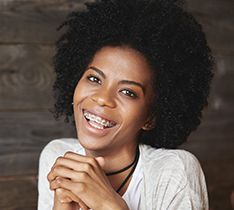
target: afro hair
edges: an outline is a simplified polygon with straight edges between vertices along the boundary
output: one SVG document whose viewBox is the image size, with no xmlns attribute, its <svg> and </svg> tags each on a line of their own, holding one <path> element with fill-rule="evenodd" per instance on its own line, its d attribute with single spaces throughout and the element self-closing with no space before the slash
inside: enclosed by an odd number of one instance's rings
<svg viewBox="0 0 234 210">
<path fill-rule="evenodd" d="M 206 38 L 201 26 L 192 15 L 183 9 L 182 4 L 175 0 L 102 0 L 98 1 L 86 3 L 86 9 L 81 11 L 75 11 L 70 13 L 65 21 L 58 29 L 67 28 L 56 44 L 56 53 L 54 57 L 54 66 L 56 74 L 56 79 L 53 87 L 55 99 L 55 103 L 53 111 L 55 119 L 65 116 L 65 121 L 69 122 L 69 117 L 73 117 L 73 109 L 72 105 L 74 91 L 77 84 L 89 63 L 92 59 L 96 52 L 105 46 L 127 46 L 138 51 L 143 54 L 155 72 L 154 85 L 156 96 L 153 103 L 152 116 L 156 116 L 156 126 L 150 131 L 142 131 L 139 137 L 139 143 L 147 144 L 157 148 L 175 148 L 185 142 L 191 132 L 197 128 L 201 121 L 202 115 L 202 110 L 208 103 L 207 99 L 209 94 L 210 85 L 213 75 L 213 68 L 214 60 L 210 49 L 207 44 Z"/>
</svg>

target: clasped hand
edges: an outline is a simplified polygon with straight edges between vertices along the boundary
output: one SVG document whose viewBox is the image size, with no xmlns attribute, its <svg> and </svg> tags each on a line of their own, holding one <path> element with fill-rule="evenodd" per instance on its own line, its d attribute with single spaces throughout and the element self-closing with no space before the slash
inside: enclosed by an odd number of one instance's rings
<svg viewBox="0 0 234 210">
<path fill-rule="evenodd" d="M 111 209 L 120 210 L 128 210 L 127 204 L 125 202 L 119 194 L 115 192 L 104 172 L 102 168 L 104 165 L 104 159 L 101 157 L 96 158 L 85 156 L 70 152 L 67 152 L 64 156 L 57 159 L 47 177 L 50 184 L 50 189 L 55 191 L 54 210 L 75 210 L 80 208 L 84 210 L 88 209 L 97 210 L 107 210 Z"/>
</svg>

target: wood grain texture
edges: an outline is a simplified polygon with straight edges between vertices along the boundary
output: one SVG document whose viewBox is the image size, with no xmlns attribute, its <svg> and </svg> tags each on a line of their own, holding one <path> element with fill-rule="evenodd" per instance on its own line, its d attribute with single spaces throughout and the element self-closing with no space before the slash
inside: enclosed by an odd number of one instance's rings
<svg viewBox="0 0 234 210">
<path fill-rule="evenodd" d="M 66 11 L 64 10 L 70 10 L 75 7 L 81 7 L 82 10 L 84 2 L 90 1 L 94 1 L 92 0 L 1 0 L 0 3 L 0 9 L 2 10 L 6 10 L 28 8 L 48 8 L 53 9 Z"/>
<path fill-rule="evenodd" d="M 224 17 L 229 18 L 233 18 L 233 16 L 234 4 L 232 0 L 221 0 L 223 1 L 217 0 L 185 0 L 185 3 L 186 9 L 194 13 L 195 15 L 195 12 L 198 16 L 202 16 L 205 14 L 210 15 L 208 16 L 212 19 L 214 17 L 220 18 Z"/>
<path fill-rule="evenodd" d="M 53 102 L 52 95 L 52 86 L 54 79 L 54 74 L 52 66 L 52 57 L 54 53 L 53 48 L 49 46 L 33 45 L 0 45 L 0 98 L 1 96 L 0 105 L 0 110 L 10 110 L 12 109 L 17 110 L 24 109 L 22 110 L 31 109 L 46 109 L 52 106 Z"/>
<path fill-rule="evenodd" d="M 45 1 L 36 0 L 36 1 L 5 1 L 5 3 L 0 4 L 0 43 L 5 44 L 33 43 L 37 43 L 49 45 L 54 44 L 55 40 L 61 35 L 62 31 L 58 32 L 56 29 L 65 19 L 69 11 L 80 10 L 84 9 L 84 1 L 77 1 L 73 0 L 67 1 L 63 0 L 57 1 L 53 0 Z"/>
<path fill-rule="evenodd" d="M 3 210 L 36 210 L 37 208 L 37 181 L 35 176 L 26 176 L 22 177 L 9 177 L 4 180 L 1 177 L 0 182 L 0 190 L 1 188 L 0 197 L 0 209 Z"/>
<path fill-rule="evenodd" d="M 234 168 L 233 159 L 225 160 L 221 160 L 217 158 L 217 160 L 212 160 L 204 162 L 201 162 L 206 178 L 209 193 L 210 209 L 216 210 L 221 210 L 223 209 L 228 210 L 232 210 L 234 206 L 232 206 L 231 199 L 231 197 L 234 191 L 234 185 L 233 181 L 234 173 Z"/>
<path fill-rule="evenodd" d="M 39 154 L 43 147 L 52 139 L 66 137 L 75 137 L 75 132 L 71 125 L 67 125 L 62 121 L 56 122 L 47 110 L 53 105 L 52 88 L 54 77 L 52 62 L 52 57 L 54 53 L 54 43 L 63 31 L 57 33 L 56 28 L 65 18 L 69 11 L 84 9 L 84 0 L 1 0 L 0 5 L 0 125 L 0 210 L 35 210 L 37 205 L 37 171 Z M 234 128 L 234 42 L 234 0 L 186 0 L 186 8 L 194 14 L 196 18 L 202 25 L 216 59 L 215 76 L 212 85 L 209 107 L 204 110 L 204 118 L 198 129 L 191 134 L 187 143 L 181 147 L 193 153 L 200 161 L 206 176 L 210 201 L 210 210 L 229 210 L 234 209 Z"/>
<path fill-rule="evenodd" d="M 234 44 L 233 39 L 234 29 L 233 24 L 234 26 L 234 20 L 226 18 L 222 19 L 217 19 L 214 16 L 211 20 L 209 17 L 203 17 L 199 16 L 197 19 L 201 24 L 206 35 L 208 43 L 214 53 L 221 53 L 224 55 L 234 55 Z"/>
<path fill-rule="evenodd" d="M 83 1 L 74 4 L 75 1 L 71 1 L 69 6 L 63 1 L 57 4 L 53 2 L 45 3 L 45 1 L 36 1 L 36 3 L 30 2 L 23 2 L 22 4 L 18 4 L 13 1 L 13 3 L 6 3 L 5 9 L 0 14 L 0 25 L 2 26 L 0 29 L 0 39 L 2 43 L 36 43 L 53 44 L 60 34 L 55 30 L 64 19 L 69 11 L 74 10 L 80 10 L 84 8 Z M 198 4 L 191 0 L 187 0 L 187 9 L 191 11 L 202 25 L 207 36 L 209 42 L 214 52 L 221 52 L 227 54 L 234 54 L 234 44 L 233 40 L 234 28 L 233 26 L 234 22 L 234 18 L 230 15 L 234 8 L 234 2 L 229 0 L 221 3 L 220 1 L 216 0 L 215 3 L 210 0 L 205 1 L 205 4 L 205 8 L 199 6 L 204 4 L 204 2 L 199 1 Z M 225 7 L 224 12 L 221 10 Z"/>
<path fill-rule="evenodd" d="M 216 0 L 185 0 L 186 4 L 186 9 L 192 13 L 201 24 L 207 37 L 209 43 L 214 53 L 219 53 L 226 54 L 230 55 L 230 54 L 234 55 L 234 43 L 233 39 L 234 29 L 234 17 L 233 13 L 234 9 L 234 1 L 230 0 L 222 0 L 224 1 Z"/>
<path fill-rule="evenodd" d="M 65 17 L 65 14 L 60 14 L 63 12 L 54 12 L 52 15 L 50 12 L 46 13 L 43 9 L 41 12 L 31 11 L 23 11 L 19 12 L 11 11 L 6 11 L 8 12 L 2 11 L 0 14 L 0 39 L 2 44 L 9 44 L 30 43 L 53 44 L 59 35 L 60 33 L 56 32 L 56 29 Z"/>
<path fill-rule="evenodd" d="M 75 137 L 76 135 L 74 128 L 69 124 L 64 123 L 63 120 L 57 122 L 52 117 L 51 113 L 47 112 L 5 112 L 1 113 L 0 111 L 0 170 L 0 176 L 26 175 L 31 174 L 37 174 L 38 162 L 39 154 L 43 147 L 50 141 L 57 138 L 68 137 Z"/>
</svg>

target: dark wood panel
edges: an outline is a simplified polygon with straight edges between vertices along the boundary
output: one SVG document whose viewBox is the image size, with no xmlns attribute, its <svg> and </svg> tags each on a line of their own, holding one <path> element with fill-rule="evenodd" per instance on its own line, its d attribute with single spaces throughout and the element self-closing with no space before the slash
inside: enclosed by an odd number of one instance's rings
<svg viewBox="0 0 234 210">
<path fill-rule="evenodd" d="M 53 14 L 50 12 L 46 12 L 43 10 L 38 12 L 36 11 L 25 11 L 21 12 L 9 11 L 2 11 L 0 14 L 0 37 L 1 43 L 12 43 L 16 44 L 21 43 L 34 43 L 53 44 L 58 37 L 59 33 L 55 31 L 60 22 L 61 23 L 65 16 L 62 12 L 53 12 Z"/>
<path fill-rule="evenodd" d="M 58 0 L 35 0 L 5 0 L 0 2 L 0 7 L 2 10 L 6 9 L 4 10 L 18 9 L 31 7 L 30 8 L 42 7 L 49 8 L 54 7 L 58 8 L 63 7 L 60 9 L 65 10 L 69 7 L 74 6 L 76 5 L 77 7 L 86 1 L 88 0 Z"/>
<path fill-rule="evenodd" d="M 65 4 L 36 4 L 36 6 L 31 2 L 28 4 L 23 4 L 23 6 L 16 6 L 9 10 L 3 11 L 0 14 L 0 25 L 2 26 L 0 29 L 0 38 L 1 42 L 6 43 L 36 43 L 53 44 L 60 34 L 55 30 L 58 25 L 63 21 L 68 12 L 75 9 L 79 9 L 84 8 L 80 2 L 77 6 L 72 6 L 67 8 L 67 10 L 61 8 L 66 8 Z M 233 20 L 232 16 L 227 14 L 226 16 L 220 17 L 214 14 L 210 15 L 210 10 L 209 6 L 212 3 L 207 3 L 208 5 L 206 10 L 201 14 L 199 8 L 192 12 L 196 15 L 196 16 L 203 26 L 208 38 L 209 43 L 214 51 L 218 52 L 222 51 L 226 53 L 233 53 L 234 45 L 233 37 L 234 33 Z M 230 4 L 230 8 L 233 8 L 233 4 L 229 0 L 227 4 Z M 191 4 L 195 3 L 191 0 Z M 218 11 L 217 6 L 215 11 Z M 189 8 L 193 6 L 188 6 Z"/>
<path fill-rule="evenodd" d="M 8 112 L 0 113 L 0 169 L 0 176 L 36 174 L 38 166 L 38 160 L 39 154 L 43 147 L 50 141 L 57 138 L 68 137 L 74 137 L 76 136 L 74 128 L 69 124 L 64 123 L 63 120 L 57 122 L 53 119 L 52 115 L 48 112 L 25 112 L 17 113 L 12 112 L 6 113 Z"/>
<path fill-rule="evenodd" d="M 50 44 L 54 44 L 55 40 L 59 37 L 60 33 L 55 30 L 64 20 L 68 12 L 75 10 L 80 10 L 84 9 L 84 0 L 77 1 L 73 0 L 67 1 L 63 0 L 59 1 L 52 0 L 46 1 L 39 1 L 41 0 L 33 1 L 18 1 L 13 1 L 7 1 L 6 0 L 4 4 L 0 4 L 0 37 L 1 43 L 31 43 Z"/>
<path fill-rule="evenodd" d="M 216 0 L 186 0 L 186 8 L 194 14 L 196 18 L 202 25 L 208 39 L 208 41 L 213 51 L 220 53 L 231 54 L 233 55 L 234 51 L 234 42 L 233 38 L 234 34 L 234 17 L 233 13 L 234 9 L 234 1 L 230 0 L 222 0 L 224 1 Z"/>
<path fill-rule="evenodd" d="M 217 187 L 215 186 L 214 185 L 211 191 L 209 191 L 209 196 L 210 210 L 232 210 L 234 209 L 234 205 L 232 204 L 231 197 L 234 187 L 233 185 L 228 184 Z"/>
<path fill-rule="evenodd" d="M 227 19 L 231 17 L 233 17 L 234 5 L 234 4 L 233 0 L 221 0 L 223 1 L 217 0 L 185 0 L 186 4 L 185 3 L 186 8 L 195 14 L 199 15 L 203 15 L 205 14 L 210 16 L 210 18 L 215 18 L 213 17 L 220 18 L 226 17 Z"/>
<path fill-rule="evenodd" d="M 213 82 L 213 88 L 212 90 L 215 95 L 222 99 L 226 101 L 233 101 L 234 89 L 234 72 L 226 72 L 228 73 L 216 77 Z M 233 67 L 234 69 L 234 66 Z"/>
<path fill-rule="evenodd" d="M 234 191 L 234 185 L 233 181 L 234 173 L 234 168 L 233 159 L 228 160 L 224 161 L 220 160 L 216 159 L 218 160 L 214 160 L 203 162 L 201 162 L 206 178 L 209 194 L 210 205 L 211 209 L 216 210 L 232 210 L 231 198 L 232 194 Z"/>
<path fill-rule="evenodd" d="M 46 10 L 50 9 L 54 9 L 64 10 L 62 11 L 70 10 L 73 8 L 83 8 L 83 3 L 89 1 L 93 1 L 91 0 L 47 0 L 4 0 L 5 1 L 0 1 L 0 10 L 18 10 L 33 9 L 38 9 L 42 8 Z"/>
<path fill-rule="evenodd" d="M 227 73 L 232 73 L 230 72 L 234 73 L 234 56 L 229 55 L 231 56 L 225 55 L 227 56 L 220 54 L 216 54 L 214 55 L 215 57 L 215 64 L 216 62 L 215 69 L 215 74 L 219 76 L 222 76 L 226 74 Z"/>
<path fill-rule="evenodd" d="M 215 18 L 215 16 L 211 19 L 210 17 L 204 16 L 197 16 L 197 19 L 201 24 L 206 35 L 207 39 L 208 42 L 213 52 L 218 53 L 226 54 L 229 55 L 233 55 L 234 53 L 234 40 L 233 42 L 234 29 L 233 24 L 234 26 L 234 21 L 232 18 L 222 19 Z"/>
<path fill-rule="evenodd" d="M 234 17 L 233 13 L 234 9 L 234 1 L 230 0 L 222 0 L 224 1 L 216 0 L 205 0 L 207 1 L 199 0 L 186 0 L 186 8 L 193 13 L 198 20 L 203 26 L 205 32 L 207 36 L 209 42 L 213 50 L 220 53 L 222 51 L 228 53 L 233 52 L 234 41 L 232 37 L 234 36 Z"/>
<path fill-rule="evenodd" d="M 54 74 L 52 66 L 52 57 L 54 53 L 52 47 L 39 45 L 0 45 L 0 98 L 1 96 L 0 105 L 0 110 L 23 109 L 46 109 L 51 106 L 53 102 L 52 97 L 52 84 L 54 80 Z"/>
<path fill-rule="evenodd" d="M 199 159 L 203 161 L 214 160 L 230 160 L 230 159 L 234 160 L 234 143 L 233 139 L 234 133 L 234 110 L 230 108 L 230 112 L 226 112 L 221 110 L 215 111 L 217 110 L 208 110 L 204 112 L 204 116 L 201 123 L 197 129 L 197 130 L 193 131 L 189 137 L 187 142 L 180 147 L 186 149 L 190 151 L 196 155 Z"/>
<path fill-rule="evenodd" d="M 37 209 L 37 181 L 35 176 L 29 177 L 23 176 L 25 177 L 6 177 L 4 178 L 0 177 L 0 187 L 1 191 L 0 196 L 0 209 L 3 210 L 33 210 Z"/>
</svg>

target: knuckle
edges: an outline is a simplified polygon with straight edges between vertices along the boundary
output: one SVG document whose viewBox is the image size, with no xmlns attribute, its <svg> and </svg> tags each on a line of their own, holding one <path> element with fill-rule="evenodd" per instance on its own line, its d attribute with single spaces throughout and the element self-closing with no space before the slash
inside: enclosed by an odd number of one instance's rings
<svg viewBox="0 0 234 210">
<path fill-rule="evenodd" d="M 82 171 L 79 175 L 80 180 L 85 180 L 87 178 L 87 174 L 83 172 Z"/>
<path fill-rule="evenodd" d="M 67 151 L 64 155 L 64 157 L 69 157 L 73 155 L 73 153 L 68 151 L 68 153 Z"/>
<path fill-rule="evenodd" d="M 60 177 L 56 177 L 56 183 L 59 187 L 64 181 L 64 179 Z"/>
<path fill-rule="evenodd" d="M 89 160 L 88 160 L 91 165 L 95 166 L 96 164 L 96 159 L 92 157 L 89 157 Z"/>
<path fill-rule="evenodd" d="M 89 164 L 85 164 L 84 169 L 84 171 L 89 172 L 91 172 L 92 168 L 93 167 Z"/>
<path fill-rule="evenodd" d="M 58 188 L 59 189 L 56 189 L 55 193 L 57 194 L 55 195 L 62 196 L 64 194 L 64 190 L 62 188 Z"/>
<path fill-rule="evenodd" d="M 50 173 L 48 173 L 47 175 L 47 179 L 49 182 L 51 178 L 50 177 Z"/>
<path fill-rule="evenodd" d="M 63 157 L 58 157 L 55 162 L 57 164 L 61 163 L 63 159 Z"/>
<path fill-rule="evenodd" d="M 86 187 L 84 183 L 79 183 L 75 190 L 77 194 L 84 193 L 86 191 Z"/>
<path fill-rule="evenodd" d="M 57 166 L 56 166 L 51 170 L 56 173 L 60 171 L 61 167 Z"/>
</svg>

